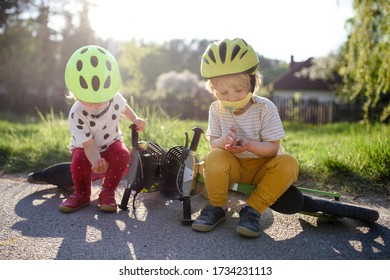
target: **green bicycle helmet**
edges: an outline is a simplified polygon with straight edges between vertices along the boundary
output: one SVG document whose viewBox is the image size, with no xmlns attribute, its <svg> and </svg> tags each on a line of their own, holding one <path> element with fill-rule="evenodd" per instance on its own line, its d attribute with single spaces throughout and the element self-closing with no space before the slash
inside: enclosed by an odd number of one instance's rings
<svg viewBox="0 0 390 280">
<path fill-rule="evenodd" d="M 242 39 L 237 38 L 232 40 L 226 39 L 210 44 L 202 56 L 201 65 L 201 76 L 206 80 L 211 78 L 230 74 L 247 73 L 251 75 L 255 75 L 258 67 L 259 61 L 258 57 L 253 48 Z"/>
<path fill-rule="evenodd" d="M 87 45 L 75 51 L 70 58 L 66 66 L 65 73 L 65 82 L 69 91 L 73 93 L 76 98 L 84 102 L 97 103 L 105 102 L 113 98 L 120 86 L 120 74 L 119 67 L 115 58 L 110 52 L 100 46 L 92 45 Z"/>
</svg>

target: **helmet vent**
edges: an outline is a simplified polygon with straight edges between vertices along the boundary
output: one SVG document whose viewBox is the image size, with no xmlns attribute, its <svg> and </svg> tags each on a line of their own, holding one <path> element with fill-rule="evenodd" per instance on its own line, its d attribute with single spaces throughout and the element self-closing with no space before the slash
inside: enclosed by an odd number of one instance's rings
<svg viewBox="0 0 390 280">
<path fill-rule="evenodd" d="M 90 59 L 92 66 L 96 68 L 98 65 L 98 58 L 96 56 L 92 56 Z"/>
<path fill-rule="evenodd" d="M 105 81 L 104 86 L 105 89 L 109 88 L 111 84 L 111 76 L 108 76 Z"/>
<path fill-rule="evenodd" d="M 240 60 L 241 59 L 247 54 L 248 50 L 247 50 L 240 56 Z"/>
<path fill-rule="evenodd" d="M 220 57 L 222 63 L 225 63 L 226 58 L 226 54 L 227 46 L 225 42 L 221 43 L 219 47 Z"/>
<path fill-rule="evenodd" d="M 257 70 L 258 64 L 256 64 L 256 65 L 247 70 L 246 73 L 247 73 L 251 75 L 253 75 L 253 73 Z"/>
<path fill-rule="evenodd" d="M 111 63 L 109 63 L 111 62 L 107 60 L 106 62 L 106 66 L 109 71 L 111 71 L 112 67 Z"/>
<path fill-rule="evenodd" d="M 85 48 L 81 50 L 80 54 L 83 54 L 88 51 L 88 48 Z"/>
<path fill-rule="evenodd" d="M 103 49 L 99 48 L 97 48 L 97 50 L 104 54 L 106 54 L 106 53 Z"/>
<path fill-rule="evenodd" d="M 238 45 L 235 45 L 233 49 L 231 57 L 231 61 L 235 60 L 234 59 L 237 55 L 241 49 L 242 48 Z"/>
<path fill-rule="evenodd" d="M 203 56 L 203 62 L 204 62 L 209 65 L 209 61 L 205 58 Z"/>
<path fill-rule="evenodd" d="M 80 86 L 84 89 L 88 89 L 88 86 L 84 78 L 82 77 L 84 76 L 80 76 L 79 79 Z"/>
<path fill-rule="evenodd" d="M 215 63 L 216 63 L 216 58 L 215 60 L 214 52 L 211 50 L 209 50 L 208 54 L 211 60 Z"/>
<path fill-rule="evenodd" d="M 100 81 L 98 76 L 93 76 L 92 81 L 92 86 L 95 91 L 98 91 L 100 86 Z"/>
<path fill-rule="evenodd" d="M 81 60 L 78 60 L 76 66 L 77 70 L 80 71 L 82 70 L 83 66 L 83 64 Z"/>
</svg>

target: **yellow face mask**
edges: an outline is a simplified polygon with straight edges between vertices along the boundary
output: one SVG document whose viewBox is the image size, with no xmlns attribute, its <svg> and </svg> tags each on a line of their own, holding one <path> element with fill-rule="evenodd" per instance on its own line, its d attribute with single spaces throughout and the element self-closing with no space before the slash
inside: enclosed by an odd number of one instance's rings
<svg viewBox="0 0 390 280">
<path fill-rule="evenodd" d="M 243 108 L 249 102 L 252 97 L 253 96 L 251 92 L 249 92 L 246 97 L 240 100 L 236 101 L 227 101 L 219 100 L 219 101 L 228 111 L 233 112 L 231 113 L 237 112 Z"/>
</svg>

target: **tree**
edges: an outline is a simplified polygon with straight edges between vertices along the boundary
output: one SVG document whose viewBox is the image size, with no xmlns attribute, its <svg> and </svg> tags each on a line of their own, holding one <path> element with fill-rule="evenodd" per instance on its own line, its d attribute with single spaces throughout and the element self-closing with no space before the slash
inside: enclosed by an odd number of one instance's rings
<svg viewBox="0 0 390 280">
<path fill-rule="evenodd" d="M 55 76 L 52 68 L 54 55 L 52 55 L 53 47 L 50 37 L 53 33 L 48 26 L 50 11 L 49 6 L 42 1 L 30 1 L 16 1 L 13 7 L 9 6 L 6 14 L 10 16 L 4 21 L 4 25 L 0 34 L 1 47 L 0 54 L 2 65 L 0 72 L 0 83 L 4 88 L 3 100 L 2 107 L 13 110 L 19 113 L 28 111 L 37 107 L 47 107 L 47 95 L 49 86 Z"/>
<path fill-rule="evenodd" d="M 25 10 L 30 3 L 32 1 L 28 0 L 1 0 L 0 3 L 0 33 L 12 22 L 13 22 L 17 21 L 19 16 L 23 10 Z"/>
<path fill-rule="evenodd" d="M 198 75 L 194 74 L 187 70 L 180 73 L 173 71 L 161 74 L 157 79 L 156 84 L 156 97 L 161 99 L 161 106 L 169 116 L 177 116 L 183 119 L 207 119 L 208 108 L 215 99 L 212 94 L 206 90 L 202 81 L 200 81 Z"/>
<path fill-rule="evenodd" d="M 120 54 L 118 60 L 120 66 L 122 77 L 122 92 L 126 95 L 141 96 L 145 89 L 147 79 L 145 75 L 141 70 L 141 66 L 144 59 L 149 55 L 154 55 L 155 52 L 158 52 L 157 47 L 153 46 L 147 46 L 140 44 L 134 40 L 133 40 L 120 44 Z"/>
<path fill-rule="evenodd" d="M 344 93 L 349 94 L 352 99 L 359 99 L 363 101 L 364 120 L 369 121 L 378 119 L 383 122 L 388 121 L 390 114 L 390 104 L 387 99 L 390 91 L 390 4 L 388 0 L 355 0 L 354 3 L 355 16 L 349 20 L 350 32 L 345 48 L 343 52 L 344 58 L 344 63 L 339 72 L 343 74 L 344 87 L 343 88 Z"/>
<path fill-rule="evenodd" d="M 0 5 L 0 107 L 19 113 L 33 111 L 37 108 L 42 111 L 49 111 L 52 107 L 58 110 L 66 109 L 67 105 L 64 98 L 65 90 L 63 75 L 66 62 L 74 51 L 82 45 L 96 43 L 95 37 L 88 20 L 89 2 L 85 0 L 77 2 L 77 4 L 69 7 L 77 10 L 72 13 L 66 11 L 65 7 L 71 0 L 1 0 Z M 60 21 L 63 19 L 65 23 L 64 29 L 51 23 Z M 77 26 L 72 23 L 73 14 L 79 16 L 79 22 Z"/>
<path fill-rule="evenodd" d="M 166 96 L 170 96 L 174 97 L 178 99 L 189 98 L 194 98 L 197 92 L 200 91 L 200 83 L 198 79 L 198 76 L 186 70 L 181 73 L 178 73 L 174 71 L 169 71 L 171 72 L 161 74 L 157 79 L 156 84 L 156 90 L 159 92 L 164 92 Z"/>
</svg>

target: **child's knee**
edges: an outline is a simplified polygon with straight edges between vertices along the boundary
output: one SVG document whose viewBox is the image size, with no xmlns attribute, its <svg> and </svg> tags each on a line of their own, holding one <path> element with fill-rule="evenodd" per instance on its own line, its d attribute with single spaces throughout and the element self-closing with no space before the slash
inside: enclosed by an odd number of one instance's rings
<svg viewBox="0 0 390 280">
<path fill-rule="evenodd" d="M 299 169 L 299 164 L 296 158 L 290 155 L 286 154 L 284 155 L 279 155 L 278 157 L 277 164 L 278 168 L 285 171 L 289 171 L 292 173 L 296 173 L 296 177 L 298 175 Z"/>
<path fill-rule="evenodd" d="M 122 162 L 123 160 L 126 164 L 129 163 L 130 159 L 130 152 L 127 150 L 122 150 L 121 152 L 122 158 Z"/>
<path fill-rule="evenodd" d="M 204 162 L 205 168 L 207 170 L 211 170 L 215 171 L 217 170 L 226 169 L 229 165 L 231 154 L 223 149 L 218 148 L 210 151 L 207 155 Z"/>
</svg>

